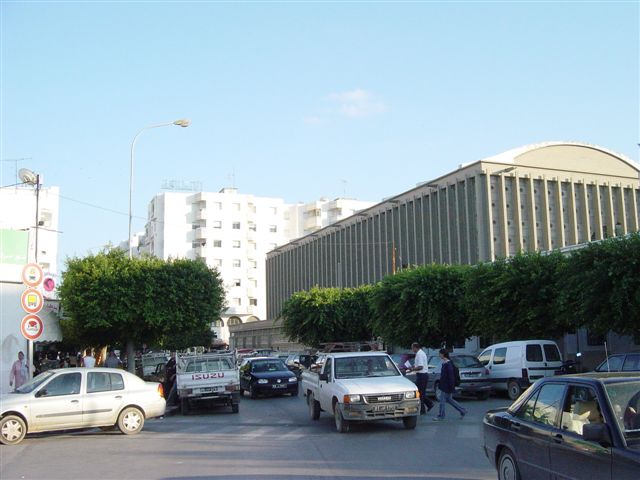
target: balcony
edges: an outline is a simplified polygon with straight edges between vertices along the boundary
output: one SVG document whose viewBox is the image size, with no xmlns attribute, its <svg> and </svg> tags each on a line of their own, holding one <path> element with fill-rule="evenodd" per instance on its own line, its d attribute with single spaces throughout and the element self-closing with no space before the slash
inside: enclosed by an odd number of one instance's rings
<svg viewBox="0 0 640 480">
<path fill-rule="evenodd" d="M 204 240 L 207 238 L 206 233 L 206 229 L 202 227 L 199 227 L 193 231 L 194 237 L 192 238 L 196 241 L 200 240 Z"/>
<path fill-rule="evenodd" d="M 206 208 L 197 208 L 193 210 L 193 221 L 195 222 L 202 221 L 206 221 L 208 217 Z"/>
</svg>

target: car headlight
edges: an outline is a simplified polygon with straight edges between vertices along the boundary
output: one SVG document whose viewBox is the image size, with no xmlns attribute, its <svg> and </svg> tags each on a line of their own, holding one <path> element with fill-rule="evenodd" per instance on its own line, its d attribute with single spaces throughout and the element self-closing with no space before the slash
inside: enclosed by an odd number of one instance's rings
<svg viewBox="0 0 640 480">
<path fill-rule="evenodd" d="M 293 383 L 297 382 L 297 378 L 295 377 L 291 377 L 287 380 L 291 383 Z"/>
<path fill-rule="evenodd" d="M 354 403 L 358 403 L 362 401 L 362 399 L 361 395 L 357 394 L 353 395 L 344 395 L 343 400 L 344 404 Z"/>
<path fill-rule="evenodd" d="M 268 382 L 268 380 L 266 379 L 258 379 L 257 383 L 262 384 L 267 384 Z"/>
<path fill-rule="evenodd" d="M 415 391 L 408 391 L 410 392 L 405 392 L 405 399 L 412 399 L 417 398 L 417 392 Z"/>
</svg>

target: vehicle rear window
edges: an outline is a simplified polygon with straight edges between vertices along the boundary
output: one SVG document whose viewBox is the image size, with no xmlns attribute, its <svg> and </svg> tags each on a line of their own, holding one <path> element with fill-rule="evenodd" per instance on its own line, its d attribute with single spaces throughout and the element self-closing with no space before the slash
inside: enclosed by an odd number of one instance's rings
<svg viewBox="0 0 640 480">
<path fill-rule="evenodd" d="M 501 348 L 497 348 L 495 351 L 493 359 L 493 363 L 497 365 L 500 364 L 504 364 L 505 362 L 507 349 L 508 348 L 505 347 Z"/>
<path fill-rule="evenodd" d="M 561 361 L 561 358 L 560 353 L 556 345 L 550 344 L 546 344 L 543 346 L 546 359 L 546 361 Z"/>
<path fill-rule="evenodd" d="M 537 344 L 530 344 L 526 346 L 526 360 L 532 362 L 544 362 L 541 345 Z"/>
<path fill-rule="evenodd" d="M 191 360 L 187 365 L 184 371 L 188 373 L 204 373 L 222 370 L 229 370 L 234 368 L 231 359 L 225 357 L 223 358 L 200 358 Z"/>
<path fill-rule="evenodd" d="M 461 368 L 481 368 L 482 366 L 478 359 L 470 355 L 458 355 L 450 357 L 456 367 Z"/>
<path fill-rule="evenodd" d="M 604 372 L 613 371 L 620 371 L 624 360 L 624 355 L 614 355 L 616 356 L 611 356 L 603 361 L 596 369 L 596 371 Z"/>
</svg>

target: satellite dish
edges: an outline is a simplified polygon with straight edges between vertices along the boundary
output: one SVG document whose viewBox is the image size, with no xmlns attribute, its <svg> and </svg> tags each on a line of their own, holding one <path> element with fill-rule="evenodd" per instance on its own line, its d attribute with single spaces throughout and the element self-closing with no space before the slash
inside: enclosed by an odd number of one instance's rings
<svg viewBox="0 0 640 480">
<path fill-rule="evenodd" d="M 23 168 L 18 171 L 18 175 L 21 181 L 28 184 L 35 185 L 38 181 L 38 176 L 32 171 L 28 169 L 24 168 Z"/>
</svg>

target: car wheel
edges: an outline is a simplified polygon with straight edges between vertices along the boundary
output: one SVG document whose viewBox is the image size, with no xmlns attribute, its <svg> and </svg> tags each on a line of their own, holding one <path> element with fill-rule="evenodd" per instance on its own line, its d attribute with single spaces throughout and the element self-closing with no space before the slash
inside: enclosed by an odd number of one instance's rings
<svg viewBox="0 0 640 480">
<path fill-rule="evenodd" d="M 239 403 L 234 403 L 236 404 L 232 404 L 232 413 L 239 413 Z"/>
<path fill-rule="evenodd" d="M 512 380 L 508 382 L 507 389 L 508 396 L 511 400 L 515 400 L 521 395 L 522 391 L 521 387 L 519 385 L 516 380 Z"/>
<path fill-rule="evenodd" d="M 121 412 L 118 418 L 118 427 L 121 432 L 127 435 L 137 434 L 141 431 L 144 425 L 144 415 L 137 407 L 128 407 Z"/>
<path fill-rule="evenodd" d="M 409 417 L 403 417 L 403 424 L 405 429 L 409 429 L 410 430 L 415 429 L 417 422 L 418 417 L 416 416 L 413 416 Z"/>
<path fill-rule="evenodd" d="M 189 403 L 188 398 L 182 398 L 180 401 L 180 406 L 181 414 L 184 415 L 188 415 L 189 411 Z"/>
<path fill-rule="evenodd" d="M 336 403 L 334 406 L 334 415 L 336 430 L 340 433 L 345 433 L 349 432 L 350 428 L 350 422 L 344 419 L 338 404 Z"/>
<path fill-rule="evenodd" d="M 319 419 L 320 415 L 320 406 L 319 402 L 315 401 L 315 399 L 313 395 L 313 393 L 309 393 L 307 399 L 308 404 L 309 408 L 309 415 L 311 419 L 312 420 L 316 421 Z"/>
<path fill-rule="evenodd" d="M 7 445 L 14 445 L 20 443 L 26 435 L 27 429 L 26 425 L 23 419 L 18 416 L 12 415 L 7 415 L 0 420 L 0 443 Z"/>
<path fill-rule="evenodd" d="M 258 393 L 257 390 L 254 385 L 251 385 L 250 388 L 249 393 L 250 391 L 250 398 L 255 399 L 258 397 Z"/>
<path fill-rule="evenodd" d="M 498 480 L 520 480 L 521 478 L 515 457 L 511 451 L 507 448 L 505 448 L 500 455 L 498 466 Z"/>
</svg>

